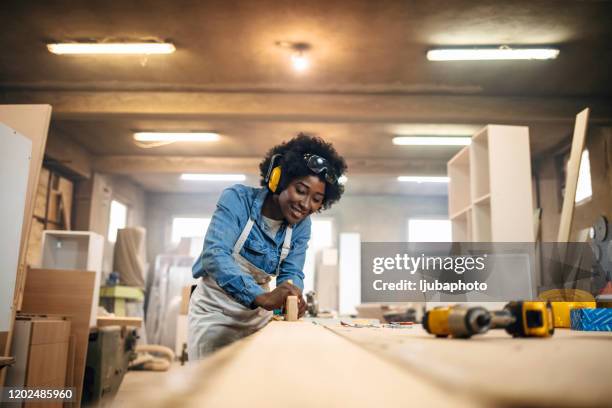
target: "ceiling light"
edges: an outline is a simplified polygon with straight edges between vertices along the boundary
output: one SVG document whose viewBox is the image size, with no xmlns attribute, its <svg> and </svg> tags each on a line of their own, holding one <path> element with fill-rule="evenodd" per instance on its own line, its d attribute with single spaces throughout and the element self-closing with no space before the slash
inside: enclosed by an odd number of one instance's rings
<svg viewBox="0 0 612 408">
<path fill-rule="evenodd" d="M 396 179 L 401 182 L 406 182 L 427 183 L 449 183 L 449 177 L 433 176 L 400 176 Z"/>
<path fill-rule="evenodd" d="M 220 140 L 219 134 L 210 132 L 134 132 L 134 140 L 141 142 L 212 142 Z"/>
<path fill-rule="evenodd" d="M 295 70 L 300 72 L 304 71 L 309 68 L 310 64 L 309 61 L 303 52 L 299 52 L 292 55 L 291 58 L 292 63 L 293 67 Z"/>
<path fill-rule="evenodd" d="M 427 136 L 400 136 L 392 138 L 392 143 L 395 145 L 424 146 L 465 146 L 471 144 L 471 137 L 459 137 L 455 136 L 451 137 Z"/>
<path fill-rule="evenodd" d="M 185 173 L 180 176 L 181 180 L 194 181 L 244 181 L 247 177 L 243 174 L 215 174 L 193 173 Z"/>
<path fill-rule="evenodd" d="M 427 59 L 431 61 L 450 61 L 473 60 L 532 60 L 555 59 L 559 53 L 559 49 L 549 48 L 511 48 L 507 46 L 501 46 L 497 48 L 461 48 L 435 49 L 427 51 Z"/>
<path fill-rule="evenodd" d="M 302 72 L 308 69 L 310 65 L 310 62 L 305 53 L 311 49 L 311 44 L 303 42 L 281 41 L 276 41 L 276 45 L 281 48 L 288 50 L 291 54 L 290 55 L 291 62 L 294 69 L 299 72 Z"/>
<path fill-rule="evenodd" d="M 175 46 L 171 43 L 162 43 L 146 42 L 144 43 L 59 43 L 47 44 L 48 50 L 52 53 L 61 55 L 66 54 L 134 54 L 138 55 L 161 54 L 169 54 L 175 52 Z"/>
</svg>

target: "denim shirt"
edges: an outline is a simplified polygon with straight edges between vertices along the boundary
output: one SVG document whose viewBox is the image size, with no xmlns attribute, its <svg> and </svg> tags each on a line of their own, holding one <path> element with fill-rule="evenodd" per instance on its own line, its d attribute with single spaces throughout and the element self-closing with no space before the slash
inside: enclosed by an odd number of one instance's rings
<svg viewBox="0 0 612 408">
<path fill-rule="evenodd" d="M 194 278 L 211 276 L 221 288 L 237 301 L 247 307 L 254 307 L 253 303 L 256 297 L 265 292 L 255 281 L 252 276 L 242 271 L 232 256 L 233 248 L 249 218 L 254 219 L 254 225 L 240 253 L 249 262 L 271 275 L 275 275 L 288 224 L 285 220 L 274 237 L 269 230 L 261 215 L 262 206 L 269 191 L 267 188 L 255 188 L 237 184 L 224 190 L 221 195 L 205 236 L 203 250 L 191 269 Z M 307 217 L 294 226 L 289 254 L 281 265 L 276 285 L 292 278 L 293 284 L 303 289 L 303 268 L 311 230 L 311 219 Z"/>
</svg>

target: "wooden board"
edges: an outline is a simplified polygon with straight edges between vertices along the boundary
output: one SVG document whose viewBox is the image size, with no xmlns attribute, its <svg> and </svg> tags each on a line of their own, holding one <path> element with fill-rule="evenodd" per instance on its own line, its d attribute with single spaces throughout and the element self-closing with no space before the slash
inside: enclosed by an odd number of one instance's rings
<svg viewBox="0 0 612 408">
<path fill-rule="evenodd" d="M 85 271 L 41 269 L 32 269 L 28 271 L 23 299 L 22 312 L 36 314 L 57 314 L 69 316 L 71 320 L 72 333 L 75 337 L 74 352 L 75 360 L 73 373 L 77 395 L 75 406 L 80 406 L 89 333 L 89 326 L 94 290 L 96 274 Z"/>
<path fill-rule="evenodd" d="M 26 269 L 25 262 L 27 246 L 34 207 L 35 193 L 43 160 L 51 114 L 51 105 L 0 105 L 0 122 L 5 124 L 31 140 L 32 144 L 31 157 L 23 220 L 19 254 L 19 264 L 16 274 L 16 280 L 13 301 L 11 321 L 14 321 L 15 312 L 20 309 L 23 293 Z M 6 355 L 10 353 L 11 336 L 12 326 L 8 332 L 4 349 L 0 350 L 0 354 Z M 4 382 L 5 372 L 0 372 L 0 387 Z"/>
<path fill-rule="evenodd" d="M 0 122 L 9 126 L 28 138 L 32 141 L 32 156 L 31 158 L 25 209 L 20 248 L 20 268 L 17 275 L 17 281 L 15 293 L 15 310 L 19 310 L 21 303 L 25 278 L 25 258 L 27 245 L 34 206 L 36 188 L 38 184 L 39 176 L 45 149 L 48 131 L 51 115 L 51 105 L 0 105 Z"/>
<path fill-rule="evenodd" d="M 126 317 L 104 316 L 97 316 L 97 327 L 114 326 L 137 327 L 142 327 L 142 318 L 138 317 Z"/>
<path fill-rule="evenodd" d="M 357 329 L 334 325 L 330 329 L 353 342 L 439 385 L 450 392 L 466 392 L 477 398 L 483 398 L 497 406 L 548 406 L 552 407 L 579 406 L 610 406 L 610 379 L 612 375 L 612 356 L 610 352 L 612 333 L 589 333 L 558 329 L 552 338 L 513 339 L 502 330 L 497 330 L 469 339 L 439 339 L 426 333 L 419 324 L 407 329 Z"/>
<path fill-rule="evenodd" d="M 422 379 L 338 336 L 323 327 L 306 322 L 273 322 L 259 332 L 213 354 L 208 358 L 170 373 L 168 377 L 160 376 L 158 383 L 152 375 L 145 393 L 136 396 L 125 406 L 142 407 L 283 407 L 394 407 L 427 406 L 480 407 L 478 401 L 464 398 L 458 393 L 450 393 L 427 382 Z"/>
<path fill-rule="evenodd" d="M 557 242 L 569 242 L 575 204 L 575 199 L 581 159 L 586 137 L 588 120 L 590 112 L 588 107 L 576 115 L 576 119 L 571 148 L 570 155 L 567 165 L 566 174 L 565 190 L 559 228 Z"/>
</svg>

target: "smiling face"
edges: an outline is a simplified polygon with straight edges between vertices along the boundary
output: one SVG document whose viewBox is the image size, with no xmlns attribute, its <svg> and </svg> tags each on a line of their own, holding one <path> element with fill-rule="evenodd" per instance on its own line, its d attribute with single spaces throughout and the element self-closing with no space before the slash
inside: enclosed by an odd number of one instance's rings
<svg viewBox="0 0 612 408">
<path fill-rule="evenodd" d="M 285 219 L 292 225 L 297 223 L 311 214 L 316 212 L 322 207 L 325 194 L 325 183 L 314 175 L 309 175 L 304 177 L 294 179 L 288 185 L 278 196 L 278 202 L 281 211 Z"/>
</svg>

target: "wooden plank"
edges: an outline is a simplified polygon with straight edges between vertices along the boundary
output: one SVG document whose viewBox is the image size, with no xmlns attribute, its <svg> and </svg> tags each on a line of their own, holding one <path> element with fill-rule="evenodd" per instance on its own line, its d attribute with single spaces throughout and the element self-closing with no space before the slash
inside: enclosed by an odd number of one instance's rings
<svg viewBox="0 0 612 408">
<path fill-rule="evenodd" d="M 28 182 L 20 243 L 18 268 L 16 272 L 16 280 L 13 300 L 11 321 L 13 323 L 16 311 L 20 309 L 22 300 L 26 269 L 25 262 L 31 222 L 34 209 L 34 198 L 44 155 L 51 114 L 51 105 L 42 104 L 38 105 L 0 105 L 0 122 L 5 124 L 31 140 L 32 146 Z M 5 348 L 0 353 L 6 355 L 10 353 L 11 336 L 12 326 L 8 332 Z M 0 387 L 4 382 L 5 374 L 3 370 L 0 374 Z"/>
<path fill-rule="evenodd" d="M 570 155 L 567 165 L 566 174 L 565 190 L 557 240 L 557 242 L 569 242 L 575 204 L 575 198 L 582 152 L 584 147 L 587 131 L 587 127 L 590 111 L 588 107 L 576 115 L 576 119 L 571 148 Z"/>
<path fill-rule="evenodd" d="M 97 319 L 97 327 L 116 326 L 142 327 L 142 318 L 136 317 L 126 317 L 120 316 L 122 317 L 108 316 L 98 316 Z"/>
<path fill-rule="evenodd" d="M 612 375 L 612 357 L 609 352 L 611 333 L 589 333 L 558 329 L 552 338 L 511 338 L 502 330 L 495 330 L 481 336 L 476 336 L 468 340 L 439 339 L 427 334 L 419 324 L 409 329 L 359 329 L 329 325 L 330 329 L 357 344 L 439 385 L 450 392 L 462 392 L 491 402 L 493 406 L 546 406 L 557 407 L 610 406 L 610 379 Z"/>
<path fill-rule="evenodd" d="M 44 155 L 51 114 L 51 106 L 42 104 L 40 105 L 0 105 L 0 122 L 4 123 L 23 135 L 29 138 L 32 142 L 32 156 L 31 158 L 23 226 L 21 230 L 27 232 L 22 234 L 20 246 L 20 268 L 18 272 L 15 294 L 15 310 L 19 309 L 21 304 L 23 293 L 23 288 L 25 281 L 25 249 L 27 245 L 33 212 L 34 198 Z"/>
<path fill-rule="evenodd" d="M 260 331 L 213 354 L 208 358 L 175 371 L 170 378 L 151 379 L 146 391 L 136 397 L 125 406 L 142 407 L 259 407 L 339 407 L 464 406 L 479 407 L 479 403 L 472 399 L 465 399 L 458 393 L 452 394 L 427 382 L 392 363 L 380 358 L 324 328 L 307 322 L 280 322 L 271 323 Z M 238 381 L 240 392 L 236 392 Z"/>
<path fill-rule="evenodd" d="M 86 271 L 39 269 L 30 269 L 27 275 L 22 311 L 26 313 L 39 314 L 58 314 L 71 317 L 71 328 L 75 338 L 75 359 L 74 370 L 75 386 L 77 390 L 77 406 L 80 406 L 89 333 L 89 324 L 94 292 L 96 274 Z"/>
</svg>

